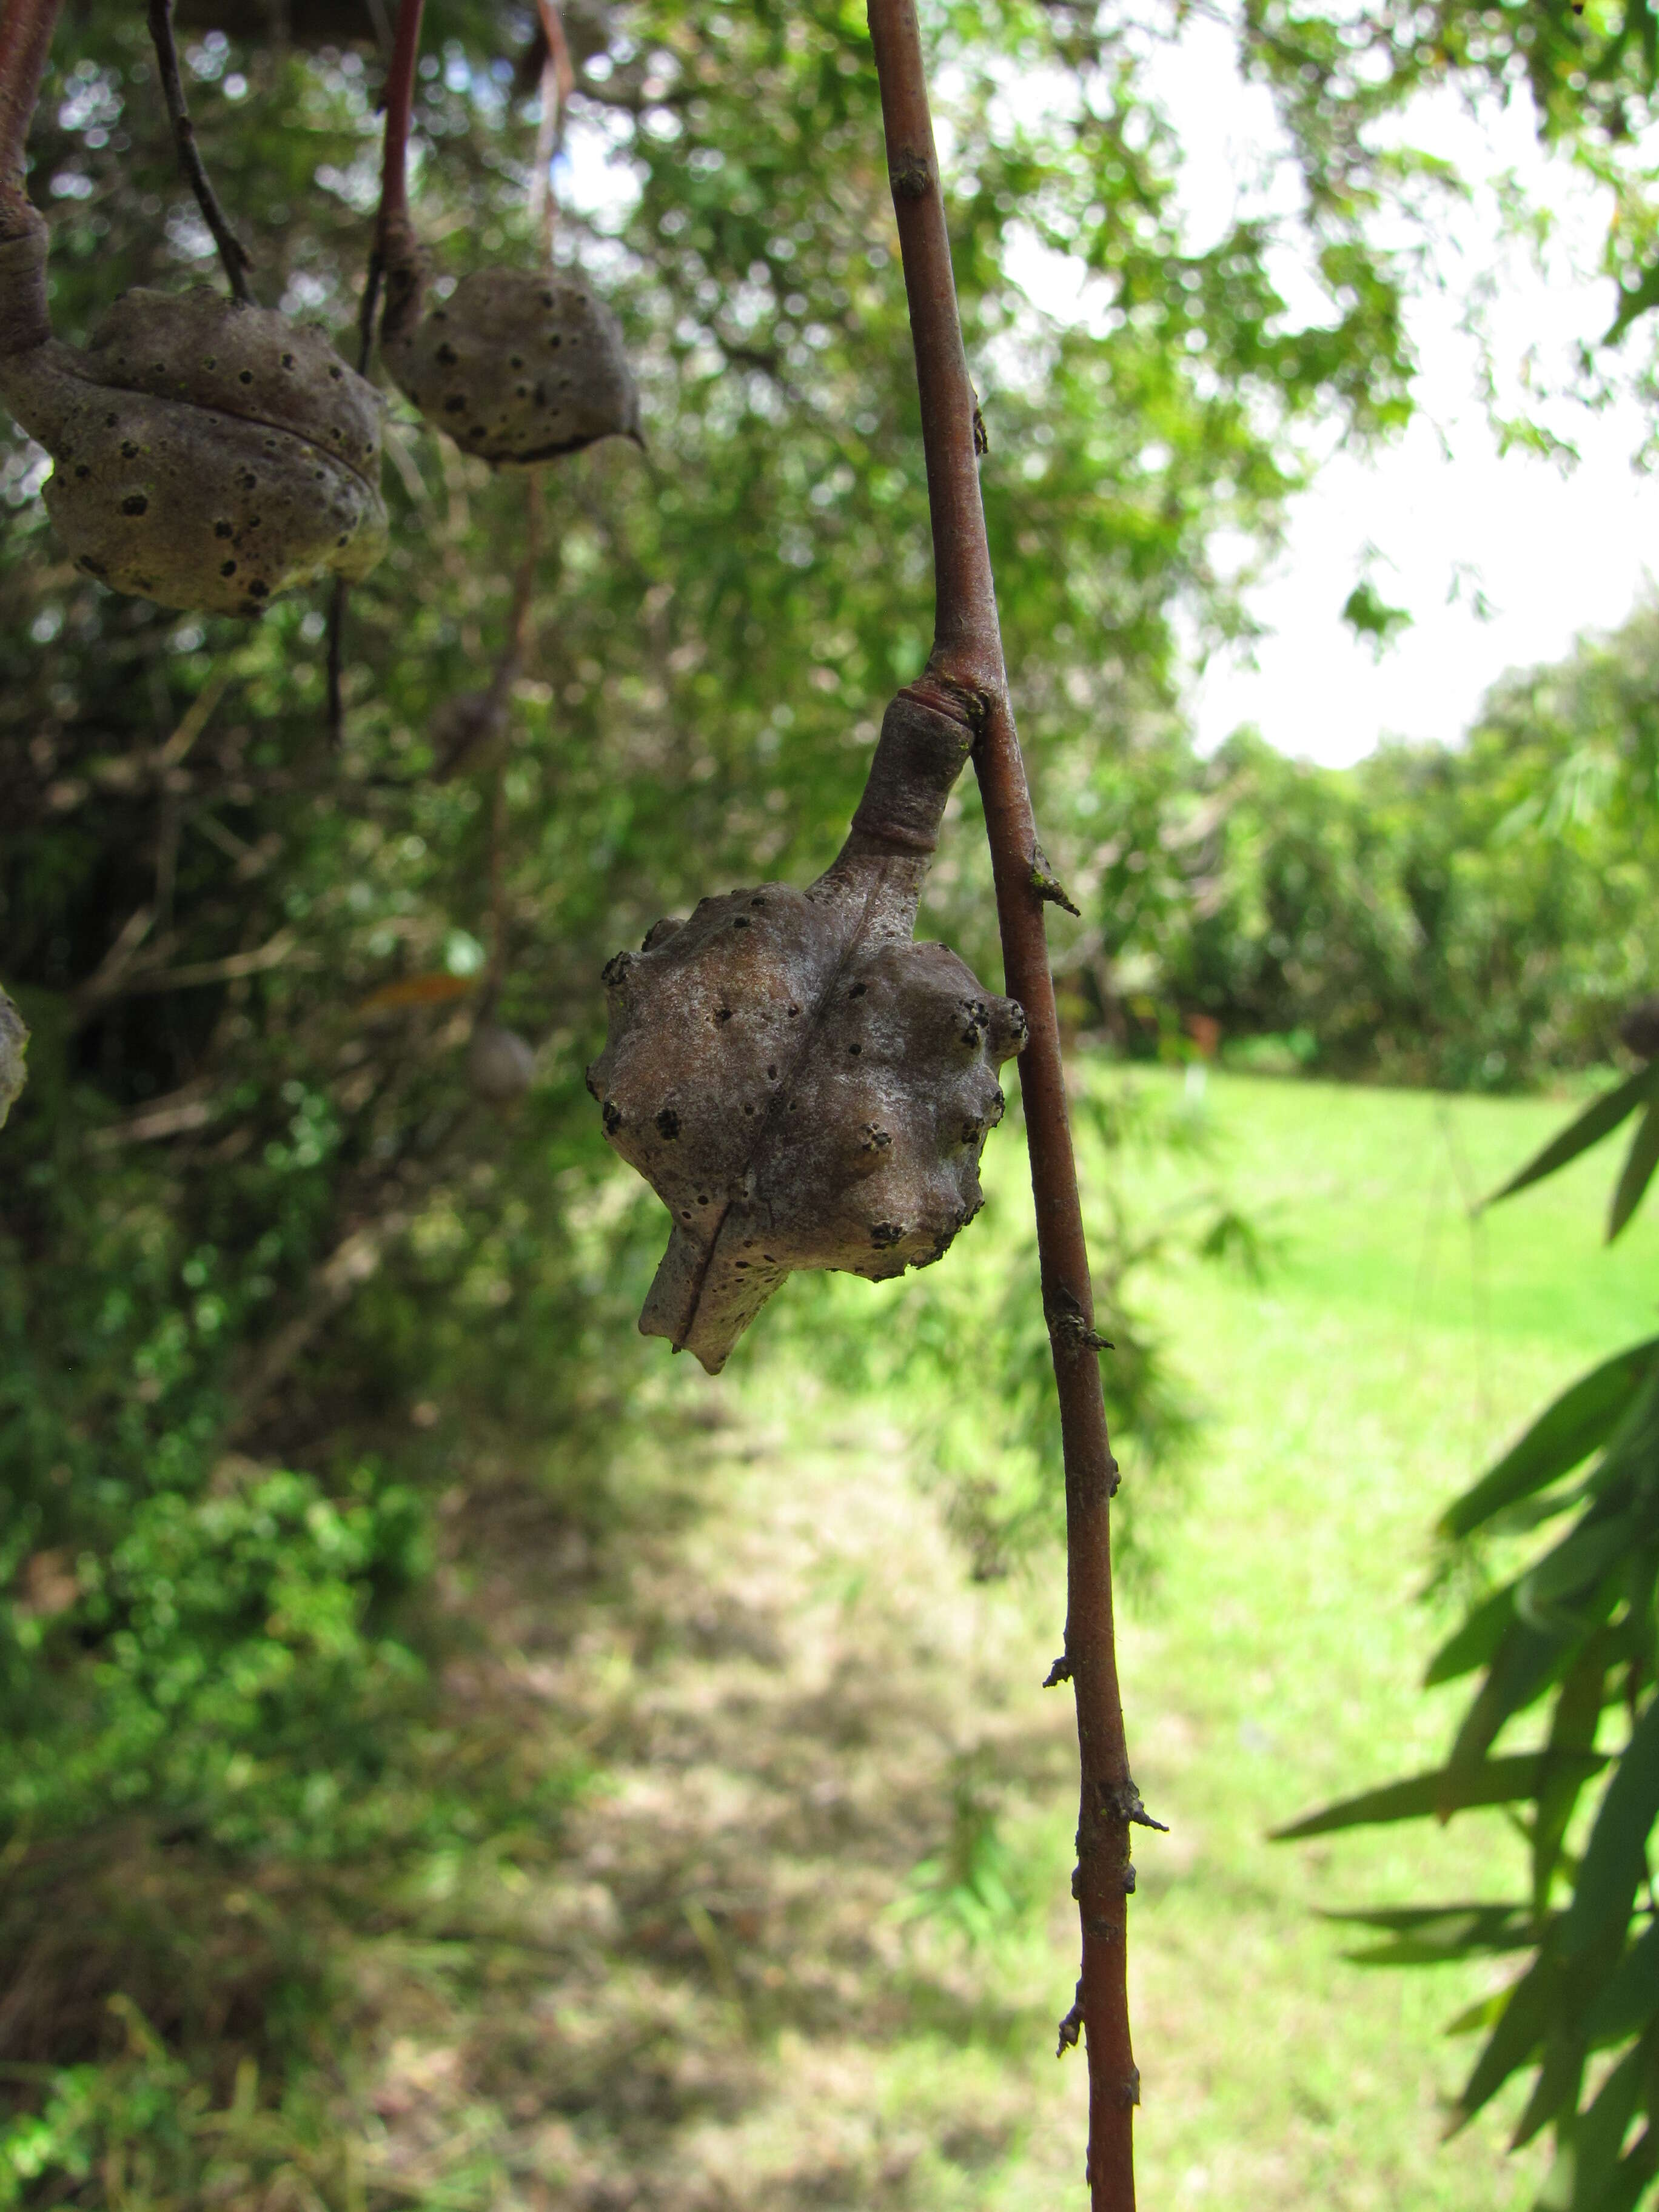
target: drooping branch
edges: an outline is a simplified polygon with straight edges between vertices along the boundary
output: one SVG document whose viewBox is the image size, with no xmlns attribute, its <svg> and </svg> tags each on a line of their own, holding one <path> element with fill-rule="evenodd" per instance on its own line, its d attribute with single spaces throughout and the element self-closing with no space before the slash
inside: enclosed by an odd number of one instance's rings
<svg viewBox="0 0 1659 2212">
<path fill-rule="evenodd" d="M 420 284 L 418 246 L 409 217 L 407 186 L 407 143 L 412 119 L 414 84 L 420 44 L 422 0 L 402 0 L 391 53 L 384 100 L 385 116 L 380 199 L 359 310 L 357 372 L 366 377 L 373 354 L 376 315 L 389 269 L 393 270 L 392 291 L 402 312 L 418 313 Z M 331 749 L 338 751 L 343 738 L 343 651 L 349 586 L 337 578 L 331 595 L 325 668 L 326 732 Z"/>
<path fill-rule="evenodd" d="M 918 375 L 935 564 L 937 627 L 927 665 L 910 692 L 968 725 L 991 848 L 1007 991 L 1025 1011 L 1030 1036 L 1019 1061 L 1032 1177 L 1043 1299 L 1059 1399 L 1066 1493 L 1068 1604 L 1064 1665 L 1075 1692 L 1081 1766 L 1077 1876 L 1083 1964 L 1078 1998 L 1090 2075 L 1089 2185 L 1093 2212 L 1133 2212 L 1133 2110 L 1139 2097 L 1127 2018 L 1126 1937 L 1130 1821 L 1143 1815 L 1129 1772 L 1114 1644 L 1109 1506 L 1118 1477 L 1107 1433 L 1088 1261 L 1065 1097 L 1064 1073 L 1042 908 L 1052 884 L 1042 859 L 1008 692 L 978 474 L 983 434 L 963 347 L 914 0 L 869 0 L 869 12 Z M 1071 2013 L 1061 2028 L 1061 2050 L 1077 2036 Z"/>
<path fill-rule="evenodd" d="M 384 279 L 387 293 L 381 331 L 383 339 L 418 320 L 423 290 L 423 268 L 418 243 L 410 215 L 407 181 L 407 157 L 424 0 L 401 0 L 385 93 L 385 121 L 380 199 L 370 273 L 371 289 Z"/>
<path fill-rule="evenodd" d="M 0 17 L 0 243 L 23 236 L 37 228 L 41 220 L 28 200 L 25 181 L 27 135 L 46 70 L 60 0 L 10 0 L 3 17 Z M 5 350 L 24 349 L 8 340 Z"/>
<path fill-rule="evenodd" d="M 216 246 L 234 298 L 246 304 L 252 298 L 247 278 L 252 264 L 250 254 L 232 229 L 208 179 L 185 104 L 173 28 L 173 0 L 149 0 L 149 24 L 179 163 Z"/>
</svg>

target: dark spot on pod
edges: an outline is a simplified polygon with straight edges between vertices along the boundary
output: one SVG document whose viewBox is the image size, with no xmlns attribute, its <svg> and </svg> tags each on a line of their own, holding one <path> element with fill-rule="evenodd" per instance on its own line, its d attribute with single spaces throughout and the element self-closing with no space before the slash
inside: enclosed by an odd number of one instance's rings
<svg viewBox="0 0 1659 2212">
<path fill-rule="evenodd" d="M 331 380 L 338 381 L 343 380 L 343 371 L 338 365 L 330 367 L 329 374 Z"/>
<path fill-rule="evenodd" d="M 239 476 L 238 481 L 241 489 L 250 491 L 257 487 L 258 482 L 257 475 L 251 471 L 244 470 Z"/>
<path fill-rule="evenodd" d="M 103 577 L 106 573 L 106 564 L 90 555 L 78 557 L 76 565 L 85 572 L 96 577 Z"/>
<path fill-rule="evenodd" d="M 444 401 L 444 411 L 453 414 L 465 411 L 470 404 L 468 397 L 464 394 L 453 394 Z"/>
<path fill-rule="evenodd" d="M 113 413 L 109 413 L 105 419 L 105 428 L 116 428 L 118 422 L 118 416 Z"/>
<path fill-rule="evenodd" d="M 706 1193 L 700 1193 L 696 1201 L 699 1206 L 706 1206 L 711 1203 L 709 1194 Z"/>
<path fill-rule="evenodd" d="M 717 1010 L 714 1017 L 716 1024 L 724 1024 L 732 1018 L 732 1009 L 725 1007 Z"/>
<path fill-rule="evenodd" d="M 965 1146 L 971 1146 L 978 1140 L 981 1133 L 981 1124 L 976 1120 L 970 1118 L 963 1122 L 961 1132 L 961 1141 Z"/>
<path fill-rule="evenodd" d="M 607 1134 L 612 1134 L 622 1124 L 623 1115 L 612 1099 L 605 1099 L 602 1105 L 602 1123 Z"/>
<path fill-rule="evenodd" d="M 849 1056 L 859 1056 L 861 1053 L 861 1046 L 860 1042 L 854 1042 L 848 1047 Z"/>
<path fill-rule="evenodd" d="M 122 441 L 119 450 L 122 457 L 130 459 L 137 457 L 140 450 L 138 444 L 129 438 Z"/>
<path fill-rule="evenodd" d="M 852 986 L 848 994 L 849 999 L 856 999 L 866 994 L 867 987 L 864 982 L 857 982 Z"/>
<path fill-rule="evenodd" d="M 901 1242 L 905 1233 L 902 1226 L 894 1223 L 881 1222 L 872 1224 L 871 1241 L 877 1247 L 888 1247 Z"/>
<path fill-rule="evenodd" d="M 82 464 L 76 466 L 75 474 L 77 479 L 86 479 L 90 474 L 90 469 L 87 465 Z"/>
<path fill-rule="evenodd" d="M 251 386 L 253 380 L 252 371 L 244 368 L 239 374 L 239 382 L 245 386 Z"/>
<path fill-rule="evenodd" d="M 861 1149 L 867 1151 L 881 1151 L 890 1147 L 892 1140 L 889 1132 L 872 1123 L 866 1125 Z"/>
<path fill-rule="evenodd" d="M 211 371 L 216 368 L 216 356 L 208 356 L 204 358 L 204 368 Z"/>
<path fill-rule="evenodd" d="M 538 382 L 534 391 L 534 404 L 538 408 L 545 408 L 548 403 L 548 397 L 545 386 Z"/>
<path fill-rule="evenodd" d="M 590 1095 L 597 1100 L 599 1095 L 594 1077 L 592 1064 L 589 1064 L 584 1070 L 584 1077 L 585 1085 Z"/>
<path fill-rule="evenodd" d="M 349 532 L 341 534 L 337 540 L 337 546 L 343 549 L 348 544 L 349 538 Z"/>
<path fill-rule="evenodd" d="M 522 356 L 519 355 L 514 355 L 509 357 L 509 368 L 516 371 L 522 368 L 524 364 Z"/>
<path fill-rule="evenodd" d="M 789 1018 L 798 1017 L 800 1010 L 799 1005 L 792 1002 L 787 1008 L 787 1014 Z"/>
<path fill-rule="evenodd" d="M 739 915 L 733 918 L 732 926 L 734 929 L 747 929 L 750 925 L 749 917 L 743 915 Z"/>
<path fill-rule="evenodd" d="M 248 590 L 251 596 L 256 599 L 263 599 L 269 595 L 269 585 L 264 581 L 256 580 L 249 584 Z"/>
<path fill-rule="evenodd" d="M 655 1116 L 655 1126 L 660 1136 L 665 1140 L 672 1140 L 679 1137 L 680 1125 L 678 1115 L 672 1108 L 664 1107 Z"/>
<path fill-rule="evenodd" d="M 768 902 L 763 896 L 757 895 L 750 899 L 750 906 L 755 908 L 763 908 Z"/>
<path fill-rule="evenodd" d="M 745 1116 L 752 1116 L 756 1109 L 752 1103 L 744 1103 L 743 1111 Z"/>
<path fill-rule="evenodd" d="M 443 308 L 434 309 L 432 319 L 434 322 L 447 322 L 447 310 Z"/>
<path fill-rule="evenodd" d="M 550 336 L 548 342 L 550 349 L 558 349 L 562 343 L 562 335 L 556 332 Z"/>
<path fill-rule="evenodd" d="M 995 1116 L 1000 1120 L 1006 1108 L 1006 1096 L 1000 1085 L 994 1094 L 993 1110 Z"/>
<path fill-rule="evenodd" d="M 215 534 L 217 538 L 228 540 L 233 537 L 234 532 L 232 525 L 229 521 L 222 520 L 215 524 Z"/>
<path fill-rule="evenodd" d="M 226 560 L 222 565 L 219 573 L 223 577 L 228 578 L 237 573 L 238 562 L 233 558 Z"/>
<path fill-rule="evenodd" d="M 775 1064 L 769 1064 L 766 1073 L 769 1080 L 775 1080 L 777 1077 L 777 1069 Z"/>
<path fill-rule="evenodd" d="M 139 493 L 128 495 L 121 503 L 121 511 L 123 514 L 132 517 L 143 516 L 147 511 L 148 501 L 145 495 Z"/>
<path fill-rule="evenodd" d="M 459 358 L 453 347 L 446 341 L 437 348 L 435 358 L 439 364 L 445 367 L 454 366 Z"/>
<path fill-rule="evenodd" d="M 680 1217 L 682 1220 L 690 1221 L 692 1218 L 691 1209 L 681 1209 Z"/>
<path fill-rule="evenodd" d="M 545 307 L 550 308 L 554 304 L 554 294 L 550 290 L 544 290 L 541 295 L 541 304 Z"/>
<path fill-rule="evenodd" d="M 527 397 L 529 392 L 529 386 L 520 382 L 515 387 L 515 396 L 520 398 Z"/>
<path fill-rule="evenodd" d="M 608 988 L 614 988 L 620 984 L 634 963 L 634 955 L 624 951 L 617 953 L 606 963 L 601 974 L 601 981 Z"/>
<path fill-rule="evenodd" d="M 970 1048 L 976 1048 L 981 1041 L 981 1031 L 976 1026 L 970 1024 L 962 1033 L 962 1042 Z"/>
<path fill-rule="evenodd" d="M 284 353 L 281 357 L 281 366 L 287 370 L 292 370 L 295 366 L 295 357 L 290 353 Z"/>
</svg>

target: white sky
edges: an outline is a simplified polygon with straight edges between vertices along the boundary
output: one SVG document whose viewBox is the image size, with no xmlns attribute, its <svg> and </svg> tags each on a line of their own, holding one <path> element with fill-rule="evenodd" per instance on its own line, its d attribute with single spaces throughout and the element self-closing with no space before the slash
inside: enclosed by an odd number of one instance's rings
<svg viewBox="0 0 1659 2212">
<path fill-rule="evenodd" d="M 1471 276 L 1499 252 L 1495 206 L 1486 196 L 1457 214 L 1445 261 L 1449 288 L 1415 299 L 1409 324 L 1419 358 L 1419 416 L 1403 438 L 1370 460 L 1337 451 L 1294 508 L 1285 553 L 1248 603 L 1272 635 L 1256 643 L 1253 665 L 1236 656 L 1214 662 L 1189 693 L 1197 733 L 1206 750 L 1249 721 L 1279 749 L 1334 764 L 1357 758 L 1386 736 L 1451 739 L 1468 726 L 1486 687 L 1507 668 L 1559 657 L 1579 632 L 1619 623 L 1659 569 L 1659 478 L 1634 474 L 1629 463 L 1644 428 L 1634 404 L 1553 418 L 1570 430 L 1583 458 L 1572 472 L 1513 450 L 1501 459 L 1479 395 L 1477 350 L 1456 326 Z M 1158 74 L 1158 88 L 1187 151 L 1183 212 L 1197 244 L 1214 237 L 1254 178 L 1273 194 L 1275 126 L 1266 94 L 1240 84 L 1224 32 L 1197 23 Z M 1604 216 L 1569 169 L 1538 152 L 1525 102 L 1478 125 L 1447 100 L 1413 116 L 1413 143 L 1455 159 L 1472 179 L 1511 170 L 1560 216 L 1564 246 L 1592 260 Z M 1547 366 L 1612 319 L 1612 285 L 1544 276 L 1514 254 L 1493 319 L 1511 362 L 1538 342 Z M 1370 550 L 1370 576 L 1381 599 L 1409 610 L 1414 624 L 1376 660 L 1338 617 Z M 1477 589 L 1491 605 L 1487 619 L 1475 613 Z"/>
<path fill-rule="evenodd" d="M 1437 253 L 1441 278 L 1413 299 L 1408 323 L 1419 362 L 1416 416 L 1404 437 L 1367 459 L 1323 443 L 1330 456 L 1293 508 L 1284 553 L 1246 600 L 1268 635 L 1193 674 L 1188 701 L 1200 744 L 1208 750 L 1247 722 L 1282 750 L 1334 764 L 1357 759 L 1386 737 L 1453 740 L 1468 726 L 1486 688 L 1508 668 L 1561 657 L 1579 632 L 1616 626 L 1659 572 L 1659 481 L 1630 467 L 1645 425 L 1633 404 L 1553 416 L 1583 454 L 1573 471 L 1514 451 L 1501 459 L 1479 393 L 1477 349 L 1457 325 L 1470 287 L 1503 253 L 1495 199 L 1484 189 L 1473 204 L 1446 210 Z M 1560 219 L 1561 240 L 1548 278 L 1511 248 L 1490 324 L 1511 368 L 1534 345 L 1546 371 L 1606 327 L 1613 309 L 1611 283 L 1572 278 L 1565 263 L 1593 268 L 1606 217 L 1582 179 L 1539 153 L 1525 100 L 1479 124 L 1439 96 L 1413 111 L 1409 141 L 1455 161 L 1472 181 L 1510 171 Z M 1239 209 L 1291 211 L 1299 195 L 1267 93 L 1240 82 L 1227 29 L 1193 15 L 1177 46 L 1146 38 L 1147 79 L 1185 149 L 1180 201 L 1189 246 L 1211 244 Z M 1032 244 L 1018 262 L 1026 290 L 1039 307 L 1066 316 L 1091 312 L 1081 270 Z M 560 187 L 578 204 L 615 213 L 621 165 L 606 165 L 600 135 L 576 129 Z M 1340 609 L 1363 572 L 1384 601 L 1409 611 L 1413 624 L 1377 658 L 1340 619 Z M 1271 271 L 1293 308 L 1319 319 L 1329 309 L 1289 253 Z M 1052 90 L 1031 80 L 1008 88 L 1012 107 L 1042 106 Z M 940 128 L 941 154 L 949 167 L 949 131 Z"/>
</svg>

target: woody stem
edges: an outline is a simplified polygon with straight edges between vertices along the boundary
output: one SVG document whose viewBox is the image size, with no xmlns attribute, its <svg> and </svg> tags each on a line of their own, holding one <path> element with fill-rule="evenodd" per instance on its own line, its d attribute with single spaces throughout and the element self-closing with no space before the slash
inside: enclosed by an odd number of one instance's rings
<svg viewBox="0 0 1659 2212">
<path fill-rule="evenodd" d="M 1008 691 L 978 473 L 983 434 L 963 342 L 914 0 L 867 0 L 919 384 L 936 577 L 936 629 L 930 660 L 912 692 L 969 726 L 991 850 L 1007 990 L 1024 1009 L 1030 1036 L 1019 1063 L 1033 1187 L 1042 1292 L 1059 1401 L 1066 1496 L 1068 1603 L 1065 1662 L 1075 1693 L 1081 1767 L 1077 1877 L 1083 1968 L 1079 1993 L 1090 2079 L 1088 2177 L 1092 2212 L 1133 2212 L 1133 2109 L 1139 2098 L 1127 2014 L 1125 1944 L 1132 1792 L 1116 1668 L 1110 1571 L 1110 1504 L 1118 1473 L 1109 1449 L 1093 1323 L 1092 1293 L 1071 1139 L 1031 805 Z"/>
</svg>

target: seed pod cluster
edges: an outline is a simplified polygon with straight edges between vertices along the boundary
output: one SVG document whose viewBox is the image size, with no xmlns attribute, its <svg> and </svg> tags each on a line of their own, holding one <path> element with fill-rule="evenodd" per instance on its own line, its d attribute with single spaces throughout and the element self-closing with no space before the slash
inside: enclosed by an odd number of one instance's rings
<svg viewBox="0 0 1659 2212">
<path fill-rule="evenodd" d="M 321 331 L 199 287 L 178 297 L 137 289 L 117 301 L 84 354 L 47 337 L 0 356 L 0 398 L 55 461 L 44 498 L 76 566 L 113 587 L 184 610 L 256 615 L 278 593 L 328 571 L 353 580 L 368 572 L 384 550 L 387 522 L 380 494 L 380 403 L 373 388 L 340 361 Z M 44 288 L 46 238 L 43 228 L 0 245 L 0 313 Z M 43 312 L 13 323 L 12 328 L 44 331 Z"/>
<path fill-rule="evenodd" d="M 741 1333 L 793 1270 L 827 1267 L 881 1280 L 939 1260 L 982 1201 L 977 1169 L 984 1140 L 1004 1109 L 996 1069 L 1024 1044 L 1025 1020 L 1016 1003 L 987 992 L 953 951 L 911 939 L 918 895 L 947 793 L 965 755 L 965 732 L 951 718 L 902 693 L 889 711 L 866 797 L 836 864 L 809 890 L 774 883 L 704 900 L 688 921 L 659 922 L 638 954 L 618 954 L 605 969 L 609 1039 L 587 1075 L 610 1142 L 669 1206 L 673 1229 L 640 1322 L 718 1373 Z"/>
<path fill-rule="evenodd" d="M 430 424 L 493 465 L 528 465 L 574 452 L 611 435 L 641 441 L 639 401 L 616 319 L 583 279 L 498 267 L 481 269 L 460 279 L 449 300 L 420 313 L 422 287 L 417 279 L 394 297 L 382 331 L 382 349 L 390 375 Z"/>
</svg>

